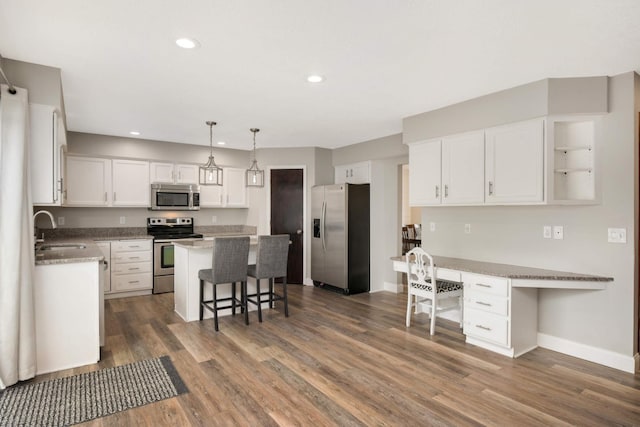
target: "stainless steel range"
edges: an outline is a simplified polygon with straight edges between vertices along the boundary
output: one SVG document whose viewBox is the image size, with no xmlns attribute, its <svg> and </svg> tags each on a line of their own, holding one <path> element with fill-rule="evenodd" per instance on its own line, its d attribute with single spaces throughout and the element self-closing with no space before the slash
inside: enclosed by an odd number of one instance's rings
<svg viewBox="0 0 640 427">
<path fill-rule="evenodd" d="M 203 235 L 194 233 L 193 218 L 189 217 L 164 218 L 151 217 L 147 219 L 147 231 L 149 235 L 153 236 L 154 243 L 153 258 L 154 273 L 153 290 L 154 294 L 158 293 L 173 292 L 174 288 L 174 246 L 172 242 L 176 240 L 202 240 Z"/>
</svg>

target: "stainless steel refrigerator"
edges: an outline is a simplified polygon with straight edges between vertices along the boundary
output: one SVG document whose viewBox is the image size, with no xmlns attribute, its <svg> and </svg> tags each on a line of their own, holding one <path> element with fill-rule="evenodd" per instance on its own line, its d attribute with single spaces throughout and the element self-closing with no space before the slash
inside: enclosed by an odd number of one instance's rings
<svg viewBox="0 0 640 427">
<path fill-rule="evenodd" d="M 370 291 L 370 205 L 369 184 L 337 184 L 312 187 L 312 221 L 313 235 L 311 245 L 311 278 L 316 286 L 330 286 L 347 294 Z"/>
</svg>

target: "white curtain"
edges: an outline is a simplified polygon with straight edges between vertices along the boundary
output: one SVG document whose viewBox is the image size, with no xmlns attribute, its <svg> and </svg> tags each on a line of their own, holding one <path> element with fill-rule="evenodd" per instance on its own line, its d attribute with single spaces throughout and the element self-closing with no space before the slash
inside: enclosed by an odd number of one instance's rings
<svg viewBox="0 0 640 427">
<path fill-rule="evenodd" d="M 30 186 L 28 130 L 28 95 L 25 89 L 16 88 L 17 94 L 10 94 L 7 85 L 0 85 L 0 260 L 0 391 L 19 381 L 34 377 L 36 370 L 35 316 L 34 311 L 34 248 L 32 207 Z"/>
</svg>

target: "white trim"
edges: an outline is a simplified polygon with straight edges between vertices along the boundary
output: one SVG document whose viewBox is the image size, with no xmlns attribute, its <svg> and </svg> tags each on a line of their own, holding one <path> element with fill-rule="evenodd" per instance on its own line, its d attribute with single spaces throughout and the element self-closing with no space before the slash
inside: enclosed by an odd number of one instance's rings
<svg viewBox="0 0 640 427">
<path fill-rule="evenodd" d="M 275 166 L 266 166 L 265 186 L 266 194 L 265 200 L 266 208 L 266 222 L 267 230 L 270 234 L 271 226 L 271 206 L 270 202 L 271 188 L 270 178 L 272 169 L 273 170 L 302 169 L 303 173 L 303 222 L 302 226 L 303 234 L 303 270 L 302 275 L 304 284 L 309 279 L 305 279 L 307 275 L 308 268 L 307 263 L 307 255 L 310 254 L 310 244 L 307 221 L 307 190 L 308 182 L 306 165 L 279 165 Z"/>
<path fill-rule="evenodd" d="M 402 293 L 404 289 L 404 285 L 400 283 L 395 283 L 384 281 L 383 284 L 383 289 L 376 291 L 373 290 L 369 292 L 372 293 L 382 291 L 386 291 L 394 293 Z"/>
<path fill-rule="evenodd" d="M 563 353 L 572 356 L 631 373 L 635 373 L 636 367 L 638 360 L 638 353 L 634 356 L 629 356 L 603 349 L 583 344 L 541 333 L 537 334 L 538 346 Z"/>
</svg>

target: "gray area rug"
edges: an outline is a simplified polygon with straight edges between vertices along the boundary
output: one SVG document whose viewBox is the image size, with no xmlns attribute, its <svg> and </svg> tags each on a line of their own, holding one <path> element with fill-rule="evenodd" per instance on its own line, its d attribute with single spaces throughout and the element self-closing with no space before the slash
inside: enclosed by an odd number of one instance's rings
<svg viewBox="0 0 640 427">
<path fill-rule="evenodd" d="M 168 356 L 145 360 L 126 365 L 109 368 L 83 374 L 15 387 L 6 389 L 0 396 L 0 426 L 65 426 L 79 423 L 176 396 L 188 391 Z"/>
</svg>

